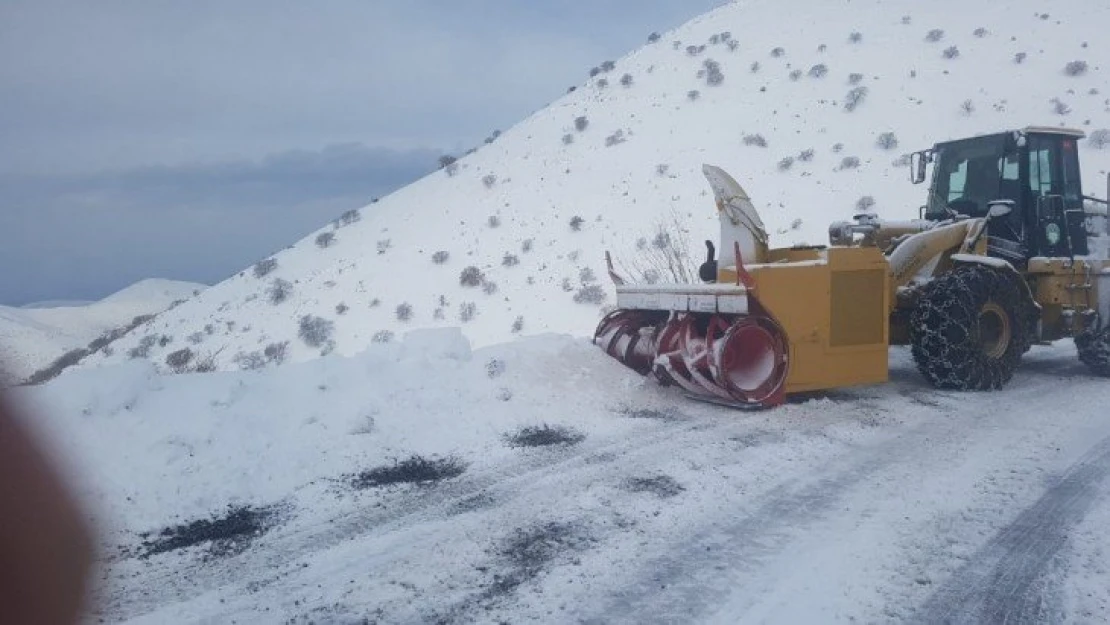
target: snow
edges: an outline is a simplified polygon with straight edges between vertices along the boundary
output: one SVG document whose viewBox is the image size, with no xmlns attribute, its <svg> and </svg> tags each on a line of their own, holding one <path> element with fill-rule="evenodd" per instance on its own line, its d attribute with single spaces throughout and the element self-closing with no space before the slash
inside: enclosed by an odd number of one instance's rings
<svg viewBox="0 0 1110 625">
<path fill-rule="evenodd" d="M 321 354 L 296 338 L 298 319 L 307 313 L 335 322 L 335 352 L 349 356 L 364 350 L 379 332 L 459 325 L 476 348 L 514 339 L 514 320 L 523 317 L 523 335 L 549 333 L 590 334 L 605 308 L 572 299 L 583 282 L 599 285 L 607 296 L 602 306 L 615 303 L 614 287 L 605 279 L 604 251 L 611 250 L 618 272 L 637 258 L 636 239 L 652 240 L 656 225 L 678 220 L 695 255 L 705 239 L 717 240 L 719 227 L 711 186 L 702 174 L 702 164 L 720 165 L 747 190 L 775 245 L 827 243 L 829 222 L 850 218 L 861 195 L 875 198 L 871 210 L 884 219 L 913 220 L 925 198 L 925 186 L 909 184 L 908 167 L 893 165 L 900 155 L 948 139 L 1033 125 L 1077 127 L 1089 132 L 1110 126 L 1110 68 L 1100 65 L 1110 52 L 1103 25 L 1110 21 L 1110 4 L 985 1 L 972 7 L 956 0 L 911 5 L 877 0 L 807 0 L 785 17 L 779 1 L 755 0 L 722 5 L 615 61 L 615 69 L 586 81 L 459 161 L 454 175 L 440 170 L 360 211 L 361 219 L 335 229 L 329 224 L 274 255 L 278 267 L 261 279 L 248 268 L 161 317 L 148 331 L 176 339 L 151 351 L 151 359 L 160 366 L 181 340 L 211 324 L 219 329 L 196 349 L 215 358 L 220 369 L 237 369 L 236 355 L 290 339 L 290 362 L 306 361 Z M 1087 193 L 1103 193 L 1110 152 L 1080 142 Z M 459 274 L 467 265 L 479 268 L 497 289 L 460 286 Z M 275 277 L 290 281 L 292 293 L 286 302 L 273 306 L 265 292 Z M 124 360 L 140 334 L 125 339 L 111 357 L 90 359 L 87 366 Z M 713 87 L 697 75 L 709 58 L 718 63 L 725 80 Z M 868 88 L 867 96 L 852 113 L 845 110 L 844 97 L 855 85 Z M 1081 76 L 1066 76 L 1066 63 L 1087 59 L 1089 70 Z M 876 142 L 886 131 L 896 134 L 898 147 L 884 151 Z M 738 43 L 736 50 L 709 39 L 727 30 Z M 334 231 L 336 242 L 323 249 L 313 243 L 320 233 Z M 1066 101 L 1071 113 L 1055 115 L 1051 99 Z M 395 312 L 403 303 L 412 307 L 412 318 L 402 322 Z M 824 78 L 809 77 L 807 70 L 821 63 L 828 68 Z M 472 321 L 460 321 L 460 306 L 476 306 Z M 744 137 L 759 134 L 768 146 L 745 145 Z M 933 28 L 945 31 L 939 43 L 924 40 Z M 606 147 L 606 138 L 621 130 L 624 141 Z M 844 157 L 859 158 L 858 168 L 842 168 Z M 437 250 L 450 254 L 443 265 L 431 261 Z M 691 57 L 685 47 L 705 44 L 705 51 Z M 949 45 L 958 47 L 959 58 L 943 58 Z M 574 129 L 579 115 L 589 120 L 584 131 Z M 618 84 L 624 73 L 634 76 L 631 87 Z M 579 232 L 569 226 L 574 215 L 583 218 Z M 505 254 L 516 255 L 518 264 L 502 265 Z M 811 161 L 796 158 L 807 149 L 815 150 Z M 778 166 L 785 157 L 795 158 L 788 170 Z M 971 114 L 960 108 L 966 99 L 975 105 Z M 863 40 L 851 42 L 848 34 L 859 31 Z"/>
<path fill-rule="evenodd" d="M 1107 80 L 1097 59 L 1110 57 L 1104 31 L 1110 5 L 935 1 L 921 6 L 868 0 L 807 1 L 788 17 L 773 0 L 725 4 L 617 61 L 613 74 L 632 73 L 634 85 L 600 88 L 594 78 L 461 161 L 455 176 L 439 171 L 348 218 L 325 249 L 315 245 L 316 233 L 276 254 L 276 269 L 259 279 L 251 267 L 174 308 L 104 354 L 42 386 L 11 390 L 66 469 L 99 531 L 100 555 L 91 619 L 125 623 L 572 622 L 1105 622 L 1110 587 L 1105 526 L 1110 519 L 1110 385 L 1088 374 L 1068 342 L 1033 348 L 1004 392 L 960 393 L 932 390 L 916 371 L 907 348 L 892 348 L 890 383 L 798 397 L 772 411 L 746 412 L 693 401 L 621 366 L 588 341 L 603 307 L 577 303 L 561 284 L 597 283 L 606 248 L 627 260 L 657 221 L 680 216 L 692 242 L 715 236 L 719 222 L 701 164 L 721 164 L 748 190 L 776 245 L 825 242 L 827 222 L 851 216 L 858 195 L 872 195 L 883 219 L 912 219 L 924 195 L 892 161 L 902 152 L 953 137 L 1054 121 L 1048 101 L 1059 96 L 1073 108 L 1067 124 L 1105 127 Z M 192 334 L 221 371 L 168 376 L 163 362 Z M 246 533 L 206 538 L 198 529 L 231 508 L 259 515 Z M 290 340 L 289 363 L 240 372 L 235 356 Z M 296 335 L 306 314 L 334 322 L 333 347 L 309 348 Z M 1101 184 L 1110 153 L 1084 146 L 1084 182 Z M 145 334 L 168 339 L 147 361 L 123 356 Z M 870 94 L 851 114 L 840 103 L 857 71 Z M 469 264 L 481 269 L 497 290 L 461 286 L 458 273 Z M 695 77 L 705 58 L 717 60 L 726 80 L 714 87 Z M 264 289 L 277 276 L 293 286 L 288 300 L 271 305 Z M 1069 78 L 1061 68 L 1080 57 L 1093 62 L 1087 74 Z M 817 155 L 780 172 L 778 161 L 810 147 Z M 880 151 L 875 138 L 895 131 L 900 150 Z M 462 323 L 456 313 L 464 302 L 477 304 L 477 317 Z M 817 62 L 829 66 L 824 79 L 803 75 Z M 708 41 L 730 30 L 739 48 Z M 947 31 L 939 44 L 922 40 L 935 27 Z M 859 168 L 840 169 L 843 156 L 859 156 Z M 408 322 L 396 318 L 402 302 L 415 309 Z M 684 47 L 706 42 L 706 52 L 691 58 Z M 945 61 L 940 51 L 958 44 L 960 57 Z M 387 483 L 406 470 L 417 483 Z M 443 266 L 430 260 L 437 249 L 450 252 Z M 977 111 L 966 116 L 959 105 L 970 97 Z M 591 120 L 585 131 L 573 130 L 579 114 Z M 518 316 L 524 317 L 523 337 L 510 329 Z M 769 147 L 744 144 L 756 132 Z M 603 146 L 617 129 L 625 141 Z"/>
<path fill-rule="evenodd" d="M 16 388 L 16 398 L 53 442 L 102 531 L 101 597 L 92 616 L 111 622 L 411 622 L 835 622 L 990 620 L 996 607 L 1046 605 L 1064 622 L 1101 620 L 1110 576 L 1099 555 L 1109 548 L 1101 531 L 1110 508 L 1110 426 L 1102 409 L 1110 399 L 1105 380 L 1085 376 L 1070 344 L 1032 350 L 1007 391 L 975 394 L 935 391 L 916 374 L 906 349 L 893 348 L 891 383 L 815 396 L 767 412 L 743 412 L 691 401 L 619 366 L 584 339 L 550 334 L 472 350 L 456 329 L 419 330 L 351 357 L 336 355 L 266 371 L 162 376 L 144 361 L 79 371 L 44 386 Z M 144 557 L 145 533 L 218 515 L 233 504 L 280 510 L 265 532 L 239 551 L 221 552 L 205 542 Z M 435 484 L 355 488 L 349 476 L 413 456 L 459 461 L 463 473 Z M 521 449 L 508 439 L 523 428 L 545 425 L 578 435 L 571 444 Z"/>
<path fill-rule="evenodd" d="M 137 316 L 160 312 L 176 301 L 189 298 L 206 287 L 195 283 L 157 279 L 147 279 L 134 284 L 97 302 L 86 303 L 48 302 L 17 308 L 0 306 L 0 345 L 4 366 L 4 373 L 0 375 L 0 386 L 23 380 L 70 350 L 84 346 L 105 332 L 127 324 Z"/>
</svg>

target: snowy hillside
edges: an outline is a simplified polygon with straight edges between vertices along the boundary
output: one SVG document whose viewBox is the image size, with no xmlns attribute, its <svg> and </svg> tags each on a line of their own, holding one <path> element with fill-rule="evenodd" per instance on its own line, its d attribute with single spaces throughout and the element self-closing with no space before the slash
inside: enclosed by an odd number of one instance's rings
<svg viewBox="0 0 1110 625">
<path fill-rule="evenodd" d="M 157 319 L 108 358 L 90 357 L 89 363 L 125 360 L 134 347 L 164 368 L 167 355 L 188 348 L 192 358 L 210 360 L 220 369 L 265 366 L 281 348 L 290 361 L 303 361 L 333 350 L 347 356 L 416 327 L 459 326 L 478 347 L 538 331 L 590 335 L 613 292 L 602 267 L 605 249 L 627 265 L 637 257 L 637 245 L 652 247 L 657 225 L 679 216 L 694 254 L 701 255 L 703 239 L 716 236 L 715 210 L 700 168 L 704 162 L 723 166 L 747 188 L 777 244 L 826 243 L 828 222 L 849 217 L 866 195 L 882 217 L 915 217 L 926 189 L 908 183 L 908 168 L 895 162 L 905 153 L 949 138 L 1030 125 L 1066 125 L 1102 133 L 1082 144 L 1086 192 L 1102 195 L 1109 163 L 1110 93 L 1110 41 L 1105 36 L 1110 4 L 1092 2 L 1046 3 L 1040 0 L 911 3 L 874 0 L 816 0 L 793 3 L 788 13 L 779 0 L 754 0 L 724 5 L 607 64 L 598 58 L 598 74 L 452 166 L 322 228 L 255 269 L 250 268 Z M 462 285 L 465 268 L 472 267 L 470 285 Z M 672 241 L 683 236 L 671 226 Z"/>
<path fill-rule="evenodd" d="M 161 312 L 175 302 L 193 297 L 207 286 L 201 284 L 157 279 L 149 279 L 138 282 L 99 301 L 80 305 L 64 305 L 45 303 L 34 306 L 16 308 L 0 306 L 0 360 L 4 364 L 0 375 L 0 386 L 24 380 L 32 373 L 44 367 L 69 350 L 85 346 L 91 341 L 104 333 L 129 323 L 137 316 Z"/>
</svg>

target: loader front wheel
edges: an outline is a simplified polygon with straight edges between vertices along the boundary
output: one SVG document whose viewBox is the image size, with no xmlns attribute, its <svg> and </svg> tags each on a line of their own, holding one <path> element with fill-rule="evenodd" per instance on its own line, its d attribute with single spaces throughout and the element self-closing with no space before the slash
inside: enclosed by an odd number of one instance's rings
<svg viewBox="0 0 1110 625">
<path fill-rule="evenodd" d="M 912 354 L 919 370 L 934 387 L 955 390 L 988 390 L 1002 388 L 1012 377 L 1013 373 L 1031 342 L 1027 297 L 1013 277 L 981 265 L 964 265 L 942 275 L 925 286 L 910 319 Z"/>
<path fill-rule="evenodd" d="M 1075 342 L 1079 358 L 1094 374 L 1105 377 L 1110 377 L 1110 326 L 1098 332 L 1088 332 L 1081 334 L 1075 338 Z"/>
</svg>

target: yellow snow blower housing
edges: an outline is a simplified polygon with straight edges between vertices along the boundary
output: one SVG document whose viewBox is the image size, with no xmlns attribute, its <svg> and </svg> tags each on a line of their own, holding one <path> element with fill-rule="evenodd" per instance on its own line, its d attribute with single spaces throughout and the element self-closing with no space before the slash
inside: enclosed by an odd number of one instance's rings
<svg viewBox="0 0 1110 625">
<path fill-rule="evenodd" d="M 720 223 L 720 259 L 715 261 L 713 242 L 706 241 L 710 257 L 699 272 L 704 284 L 628 284 L 606 259 L 617 293 L 617 308 L 600 321 L 593 340 L 607 353 L 643 375 L 653 374 L 661 383 L 677 385 L 695 398 L 743 407 L 779 405 L 788 394 L 887 381 L 889 344 L 910 344 L 920 372 L 936 387 L 959 389 L 1001 388 L 1032 343 L 1074 336 L 1082 359 L 1097 373 L 1110 376 L 1110 260 L 1107 255 L 1106 201 L 1081 195 L 1076 144 L 1080 131 L 1031 128 L 945 143 L 912 155 L 912 181 L 923 182 L 927 163 L 935 163 L 930 199 L 920 219 L 892 223 L 869 213 L 829 226 L 830 246 L 771 248 L 762 221 L 743 188 L 721 168 L 705 165 L 702 170 L 714 192 Z"/>
</svg>

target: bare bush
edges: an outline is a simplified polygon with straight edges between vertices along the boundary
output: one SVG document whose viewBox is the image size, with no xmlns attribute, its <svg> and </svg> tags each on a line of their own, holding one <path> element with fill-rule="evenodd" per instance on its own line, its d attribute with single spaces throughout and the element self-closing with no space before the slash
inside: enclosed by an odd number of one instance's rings
<svg viewBox="0 0 1110 625">
<path fill-rule="evenodd" d="M 717 61 L 708 58 L 703 64 L 707 85 L 714 86 L 721 84 L 724 80 L 724 76 L 721 70 L 720 65 Z"/>
<path fill-rule="evenodd" d="M 606 294 L 603 288 L 596 284 L 585 284 L 580 287 L 573 297 L 573 301 L 577 303 L 599 305 L 603 303 L 606 298 Z"/>
<path fill-rule="evenodd" d="M 376 248 L 379 255 L 385 254 L 392 246 L 391 239 L 385 239 L 376 241 Z"/>
<path fill-rule="evenodd" d="M 840 153 L 844 148 L 844 144 L 838 142 L 833 145 L 831 149 L 832 153 Z"/>
<path fill-rule="evenodd" d="M 761 67 L 760 63 L 758 61 L 754 62 L 750 65 L 750 71 L 753 73 L 757 73 L 759 72 Z"/>
<path fill-rule="evenodd" d="M 269 362 L 280 365 L 284 362 L 287 356 L 288 341 L 282 341 L 269 344 L 264 348 L 263 353 Z"/>
<path fill-rule="evenodd" d="M 960 108 L 962 113 L 969 116 L 975 112 L 975 106 L 972 100 L 968 99 L 961 103 Z"/>
<path fill-rule="evenodd" d="M 1087 144 L 1096 149 L 1103 149 L 1110 146 L 1110 129 L 1100 129 L 1091 132 L 1087 139 Z"/>
<path fill-rule="evenodd" d="M 492 174 L 488 174 L 481 179 L 483 184 L 487 189 L 492 187 L 496 184 L 497 180 L 496 175 Z"/>
<path fill-rule="evenodd" d="M 128 356 L 132 359 L 148 358 L 151 350 L 157 342 L 157 337 L 152 335 L 146 335 L 140 339 L 139 343 L 128 351 Z"/>
<path fill-rule="evenodd" d="M 255 278 L 262 278 L 273 272 L 277 267 L 277 261 L 273 258 L 268 258 L 259 261 L 254 265 L 252 271 Z"/>
<path fill-rule="evenodd" d="M 777 165 L 777 169 L 780 171 L 788 171 L 793 165 L 795 158 L 787 156 L 780 160 Z"/>
<path fill-rule="evenodd" d="M 345 227 L 361 220 L 361 212 L 357 209 L 351 209 L 346 211 L 339 216 L 336 221 L 336 227 Z"/>
<path fill-rule="evenodd" d="M 609 85 L 609 80 L 605 78 L 601 78 L 596 81 L 596 86 L 601 89 L 607 88 Z"/>
<path fill-rule="evenodd" d="M 574 135 L 569 133 L 563 135 L 562 140 L 563 145 L 571 145 L 574 141 Z"/>
<path fill-rule="evenodd" d="M 519 260 L 518 256 L 509 253 L 505 253 L 502 260 L 502 266 L 507 267 L 511 267 L 515 266 L 519 264 Z"/>
<path fill-rule="evenodd" d="M 589 122 L 586 116 L 577 116 L 574 121 L 574 126 L 577 131 L 581 132 L 585 130 L 588 126 Z"/>
<path fill-rule="evenodd" d="M 637 253 L 627 260 L 617 261 L 622 272 L 635 282 L 651 284 L 658 283 L 664 276 L 667 281 L 683 284 L 699 283 L 697 267 L 699 262 L 692 258 L 690 251 L 689 232 L 685 220 L 676 210 L 672 209 L 669 217 L 656 222 L 651 237 L 641 237 L 636 243 Z M 565 280 L 563 287 L 566 291 L 574 290 L 569 280 Z"/>
<path fill-rule="evenodd" d="M 841 161 L 840 165 L 840 169 L 855 169 L 859 167 L 860 163 L 860 158 L 853 156 L 845 156 Z"/>
<path fill-rule="evenodd" d="M 192 361 L 195 355 L 191 349 L 184 348 L 170 353 L 165 357 L 165 362 L 174 373 L 183 373 L 188 370 L 188 366 Z"/>
<path fill-rule="evenodd" d="M 570 219 L 569 224 L 571 230 L 576 232 L 581 230 L 582 226 L 586 221 L 580 216 L 576 215 Z"/>
<path fill-rule="evenodd" d="M 812 66 L 808 72 L 808 75 L 813 78 L 822 78 L 828 74 L 828 67 L 824 64 L 818 64 L 813 66 Z"/>
<path fill-rule="evenodd" d="M 1023 52 L 1019 52 L 1015 54 L 1013 59 L 1015 64 L 1022 64 L 1027 57 L 1027 53 Z"/>
<path fill-rule="evenodd" d="M 579 272 L 579 281 L 583 284 L 596 281 L 596 276 L 592 268 L 588 267 L 582 267 Z"/>
<path fill-rule="evenodd" d="M 460 274 L 460 285 L 468 287 L 478 287 L 484 280 L 484 274 L 475 266 L 467 266 Z"/>
<path fill-rule="evenodd" d="M 498 290 L 498 286 L 496 282 L 486 280 L 482 285 L 482 289 L 485 294 L 490 295 L 495 294 Z"/>
<path fill-rule="evenodd" d="M 851 73 L 849 76 L 849 84 L 854 85 L 859 84 L 864 78 L 863 74 L 859 73 Z"/>
<path fill-rule="evenodd" d="M 449 259 L 450 255 L 449 252 L 442 250 L 433 253 L 432 258 L 433 263 L 439 265 L 445 264 Z"/>
<path fill-rule="evenodd" d="M 440 169 L 444 169 L 456 163 L 457 159 L 454 155 L 441 155 L 438 160 L 438 164 Z"/>
<path fill-rule="evenodd" d="M 742 141 L 745 146 L 755 146 L 765 148 L 769 145 L 766 140 L 761 134 L 746 134 L 742 137 Z"/>
<path fill-rule="evenodd" d="M 605 72 L 612 72 L 615 68 L 615 61 L 609 60 L 605 60 L 600 66 L 601 70 Z"/>
<path fill-rule="evenodd" d="M 407 322 L 411 320 L 413 316 L 413 308 L 409 303 L 403 302 L 396 307 L 395 311 L 395 315 L 398 321 Z"/>
<path fill-rule="evenodd" d="M 697 90 L 691 90 L 687 92 L 687 98 L 691 101 L 697 100 L 700 96 L 700 92 Z"/>
<path fill-rule="evenodd" d="M 954 59 L 959 57 L 960 53 L 957 47 L 953 45 L 945 49 L 942 53 L 943 58 L 948 59 Z"/>
<path fill-rule="evenodd" d="M 371 342 L 380 344 L 389 343 L 394 339 L 394 332 L 387 330 L 382 330 L 375 333 L 371 338 Z"/>
<path fill-rule="evenodd" d="M 867 95 L 869 90 L 866 86 L 861 85 L 853 88 L 846 94 L 844 101 L 844 107 L 846 111 L 851 112 L 853 111 L 863 102 Z"/>
<path fill-rule="evenodd" d="M 263 368 L 267 365 L 267 360 L 260 351 L 253 351 L 251 352 L 241 352 L 235 355 L 232 360 L 241 370 L 248 371 L 258 370 Z"/>
<path fill-rule="evenodd" d="M 466 323 L 470 322 L 477 315 L 477 308 L 475 302 L 461 302 L 459 309 L 459 318 L 461 322 Z"/>
<path fill-rule="evenodd" d="M 797 81 L 801 79 L 803 72 L 800 70 L 796 69 L 789 72 L 789 79 L 792 81 Z"/>
<path fill-rule="evenodd" d="M 625 87 L 630 87 L 633 83 L 633 78 L 631 74 L 627 73 L 622 75 L 620 80 L 620 84 Z"/>
<path fill-rule="evenodd" d="M 1053 98 L 1051 101 L 1053 114 L 1064 116 L 1070 114 L 1072 110 L 1070 106 L 1058 98 Z"/>
<path fill-rule="evenodd" d="M 336 314 L 342 316 L 348 312 L 349 308 L 346 304 L 341 302 L 335 306 Z"/>
<path fill-rule="evenodd" d="M 321 248 L 326 248 L 330 246 L 335 242 L 336 238 L 335 234 L 331 232 L 322 232 L 315 239 L 315 244 Z"/>
<path fill-rule="evenodd" d="M 299 321 L 298 336 L 306 345 L 312 348 L 321 348 L 326 346 L 331 340 L 334 330 L 334 324 L 332 321 L 319 317 L 311 315 L 303 315 Z"/>
<path fill-rule="evenodd" d="M 852 32 L 849 36 L 848 40 L 852 43 L 860 43 L 863 37 L 862 33 L 858 32 Z"/>
<path fill-rule="evenodd" d="M 534 244 L 533 239 L 525 239 L 521 244 L 522 253 L 528 253 L 532 251 Z"/>
<path fill-rule="evenodd" d="M 876 141 L 877 147 L 884 150 L 891 150 L 895 148 L 900 144 L 896 136 L 893 132 L 884 132 L 879 135 Z"/>
<path fill-rule="evenodd" d="M 524 324 L 524 320 L 523 316 L 517 316 L 514 321 L 511 327 L 511 333 L 519 333 L 523 330 Z"/>
<path fill-rule="evenodd" d="M 780 47 L 774 47 L 770 53 L 771 57 L 775 58 L 779 58 L 785 56 L 785 52 L 784 48 Z"/>
<path fill-rule="evenodd" d="M 605 147 L 611 147 L 622 143 L 626 141 L 623 130 L 619 129 L 612 134 L 606 137 L 605 142 Z"/>
<path fill-rule="evenodd" d="M 267 291 L 267 296 L 270 303 L 274 305 L 280 304 L 288 299 L 292 292 L 293 286 L 289 281 L 281 278 L 276 278 L 271 283 Z"/>
<path fill-rule="evenodd" d="M 941 29 L 932 29 L 925 35 L 925 41 L 933 43 L 941 41 L 944 37 L 945 32 Z"/>
<path fill-rule="evenodd" d="M 452 177 L 456 175 L 458 171 L 458 167 L 459 167 L 457 162 L 452 162 L 444 168 L 445 173 L 450 177 Z"/>
<path fill-rule="evenodd" d="M 973 35 L 978 38 L 986 37 L 989 32 L 986 28 L 980 27 L 973 30 Z"/>
<path fill-rule="evenodd" d="M 728 40 L 727 45 L 730 51 L 734 51 L 739 47 L 739 43 L 738 41 L 733 39 L 733 40 Z"/>
<path fill-rule="evenodd" d="M 654 43 L 658 42 L 661 37 L 660 33 L 656 32 L 651 32 L 647 39 L 648 43 Z"/>
<path fill-rule="evenodd" d="M 806 162 L 812 161 L 813 157 L 814 159 L 815 152 L 812 148 L 801 151 L 797 158 L 799 161 Z"/>
<path fill-rule="evenodd" d="M 876 203 L 873 197 L 869 195 L 859 197 L 855 205 L 857 211 L 861 212 L 865 212 L 872 208 Z"/>
<path fill-rule="evenodd" d="M 501 220 L 499 216 L 495 215 L 490 215 L 487 220 L 487 225 L 491 228 L 498 228 L 501 224 Z"/>
<path fill-rule="evenodd" d="M 1064 69 L 1064 73 L 1069 76 L 1080 76 L 1086 74 L 1088 70 L 1088 65 L 1086 61 L 1080 60 L 1076 60 L 1067 63 Z"/>
</svg>

